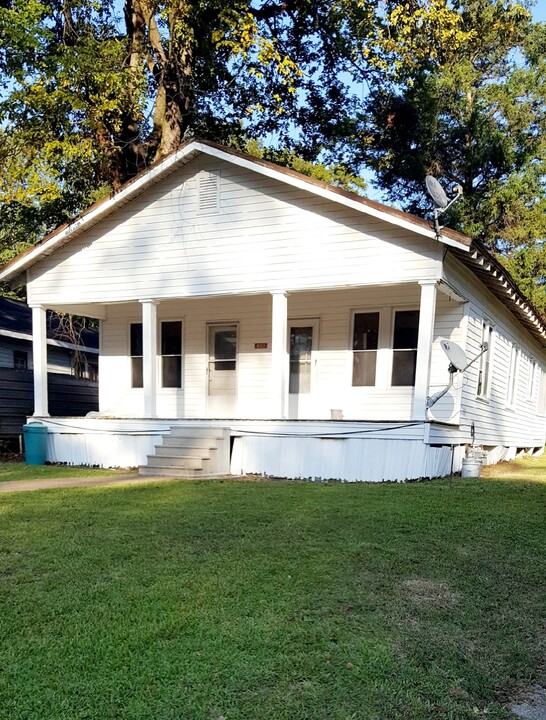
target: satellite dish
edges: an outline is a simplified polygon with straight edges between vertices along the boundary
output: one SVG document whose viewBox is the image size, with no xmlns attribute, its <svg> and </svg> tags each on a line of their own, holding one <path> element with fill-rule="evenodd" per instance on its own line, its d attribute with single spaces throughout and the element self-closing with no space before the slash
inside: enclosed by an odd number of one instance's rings
<svg viewBox="0 0 546 720">
<path fill-rule="evenodd" d="M 431 396 L 427 397 L 426 407 L 429 409 L 434 405 L 445 395 L 449 392 L 453 385 L 454 377 L 457 372 L 464 372 L 479 358 L 487 351 L 489 346 L 487 342 L 482 343 L 480 347 L 480 351 L 473 359 L 469 361 L 463 349 L 455 343 L 446 339 L 441 339 L 440 344 L 447 356 L 450 362 L 448 370 L 449 374 L 449 381 L 447 386 L 442 390 Z"/>
<path fill-rule="evenodd" d="M 435 204 L 434 213 L 434 225 L 437 236 L 439 238 L 441 230 L 438 220 L 439 216 L 443 213 L 462 196 L 463 190 L 460 185 L 453 186 L 454 197 L 449 199 L 440 183 L 431 175 L 427 175 L 425 181 L 428 192 Z"/>
<path fill-rule="evenodd" d="M 425 181 L 428 193 L 435 203 L 438 208 L 445 210 L 450 202 L 443 188 L 436 178 L 431 175 L 427 175 Z"/>
<path fill-rule="evenodd" d="M 451 364 L 456 370 L 461 371 L 465 370 L 469 363 L 466 355 L 463 349 L 453 342 L 445 339 L 441 339 L 440 344 L 448 358 Z"/>
</svg>

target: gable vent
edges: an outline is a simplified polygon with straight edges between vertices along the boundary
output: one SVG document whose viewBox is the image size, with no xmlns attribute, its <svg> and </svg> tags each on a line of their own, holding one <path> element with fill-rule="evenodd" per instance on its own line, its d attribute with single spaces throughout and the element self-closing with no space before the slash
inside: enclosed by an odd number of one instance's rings
<svg viewBox="0 0 546 720">
<path fill-rule="evenodd" d="M 199 176 L 198 189 L 199 187 L 199 203 L 198 208 L 200 213 L 209 213 L 218 212 L 220 207 L 219 196 L 220 190 L 219 175 L 217 174 L 202 172 Z"/>
</svg>

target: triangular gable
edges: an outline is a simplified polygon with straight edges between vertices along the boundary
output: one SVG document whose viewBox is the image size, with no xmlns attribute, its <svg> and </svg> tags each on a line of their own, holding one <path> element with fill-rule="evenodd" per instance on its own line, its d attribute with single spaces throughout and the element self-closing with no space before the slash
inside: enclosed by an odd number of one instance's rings
<svg viewBox="0 0 546 720">
<path fill-rule="evenodd" d="M 365 198 L 274 164 L 210 142 L 194 139 L 187 142 L 124 185 L 120 190 L 102 199 L 83 212 L 72 221 L 58 228 L 33 247 L 22 253 L 4 267 L 0 274 L 0 281 L 10 281 L 96 224 L 155 185 L 202 153 L 276 180 L 296 188 L 301 189 L 390 224 L 441 242 L 463 251 L 467 250 L 472 242 L 469 238 L 455 231 L 444 229 L 439 237 L 428 222 L 420 218 Z"/>
</svg>

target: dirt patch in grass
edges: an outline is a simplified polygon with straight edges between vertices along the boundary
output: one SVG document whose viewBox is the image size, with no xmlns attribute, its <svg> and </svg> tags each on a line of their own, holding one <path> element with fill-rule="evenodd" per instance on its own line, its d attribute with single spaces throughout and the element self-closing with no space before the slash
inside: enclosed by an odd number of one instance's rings
<svg viewBox="0 0 546 720">
<path fill-rule="evenodd" d="M 402 586 L 408 598 L 413 602 L 421 604 L 426 604 L 441 607 L 452 607 L 458 603 L 460 598 L 459 593 L 452 591 L 449 586 L 445 583 L 422 579 L 409 579 L 402 582 Z"/>
</svg>

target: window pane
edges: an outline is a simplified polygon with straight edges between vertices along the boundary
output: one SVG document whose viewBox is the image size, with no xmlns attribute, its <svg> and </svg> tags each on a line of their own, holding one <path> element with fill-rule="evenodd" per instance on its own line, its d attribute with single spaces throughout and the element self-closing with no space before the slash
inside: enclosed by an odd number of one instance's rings
<svg viewBox="0 0 546 720">
<path fill-rule="evenodd" d="M 214 344 L 215 370 L 222 371 L 235 370 L 236 366 L 235 360 L 236 356 L 236 346 L 237 338 L 235 330 L 219 330 L 214 332 Z"/>
<path fill-rule="evenodd" d="M 130 356 L 143 356 L 143 336 L 142 323 L 132 323 L 130 327 Z"/>
<path fill-rule="evenodd" d="M 164 356 L 162 359 L 162 371 L 163 387 L 168 388 L 181 388 L 181 356 Z"/>
<path fill-rule="evenodd" d="M 353 352 L 353 386 L 375 386 L 377 353 L 376 351 Z"/>
<path fill-rule="evenodd" d="M 309 393 L 311 389 L 311 357 L 313 337 L 313 326 L 301 326 L 303 327 L 292 326 L 290 330 L 290 365 L 289 392 L 294 394 L 299 393 Z"/>
<path fill-rule="evenodd" d="M 179 321 L 170 321 L 161 323 L 161 355 L 181 355 L 182 339 L 182 323 Z"/>
<path fill-rule="evenodd" d="M 415 384 L 415 377 L 417 350 L 394 350 L 393 355 L 392 386 L 411 386 Z"/>
<path fill-rule="evenodd" d="M 419 311 L 396 311 L 395 316 L 394 328 L 393 345 L 394 349 L 417 349 L 419 317 Z"/>
<path fill-rule="evenodd" d="M 22 351 L 14 350 L 13 353 L 14 359 L 14 363 L 13 368 L 20 370 L 24 370 L 28 369 L 28 355 L 26 351 Z"/>
<path fill-rule="evenodd" d="M 143 357 L 132 357 L 132 388 L 143 388 Z"/>
<path fill-rule="evenodd" d="M 353 350 L 376 350 L 378 347 L 379 311 L 372 313 L 356 313 L 354 317 Z"/>
</svg>

